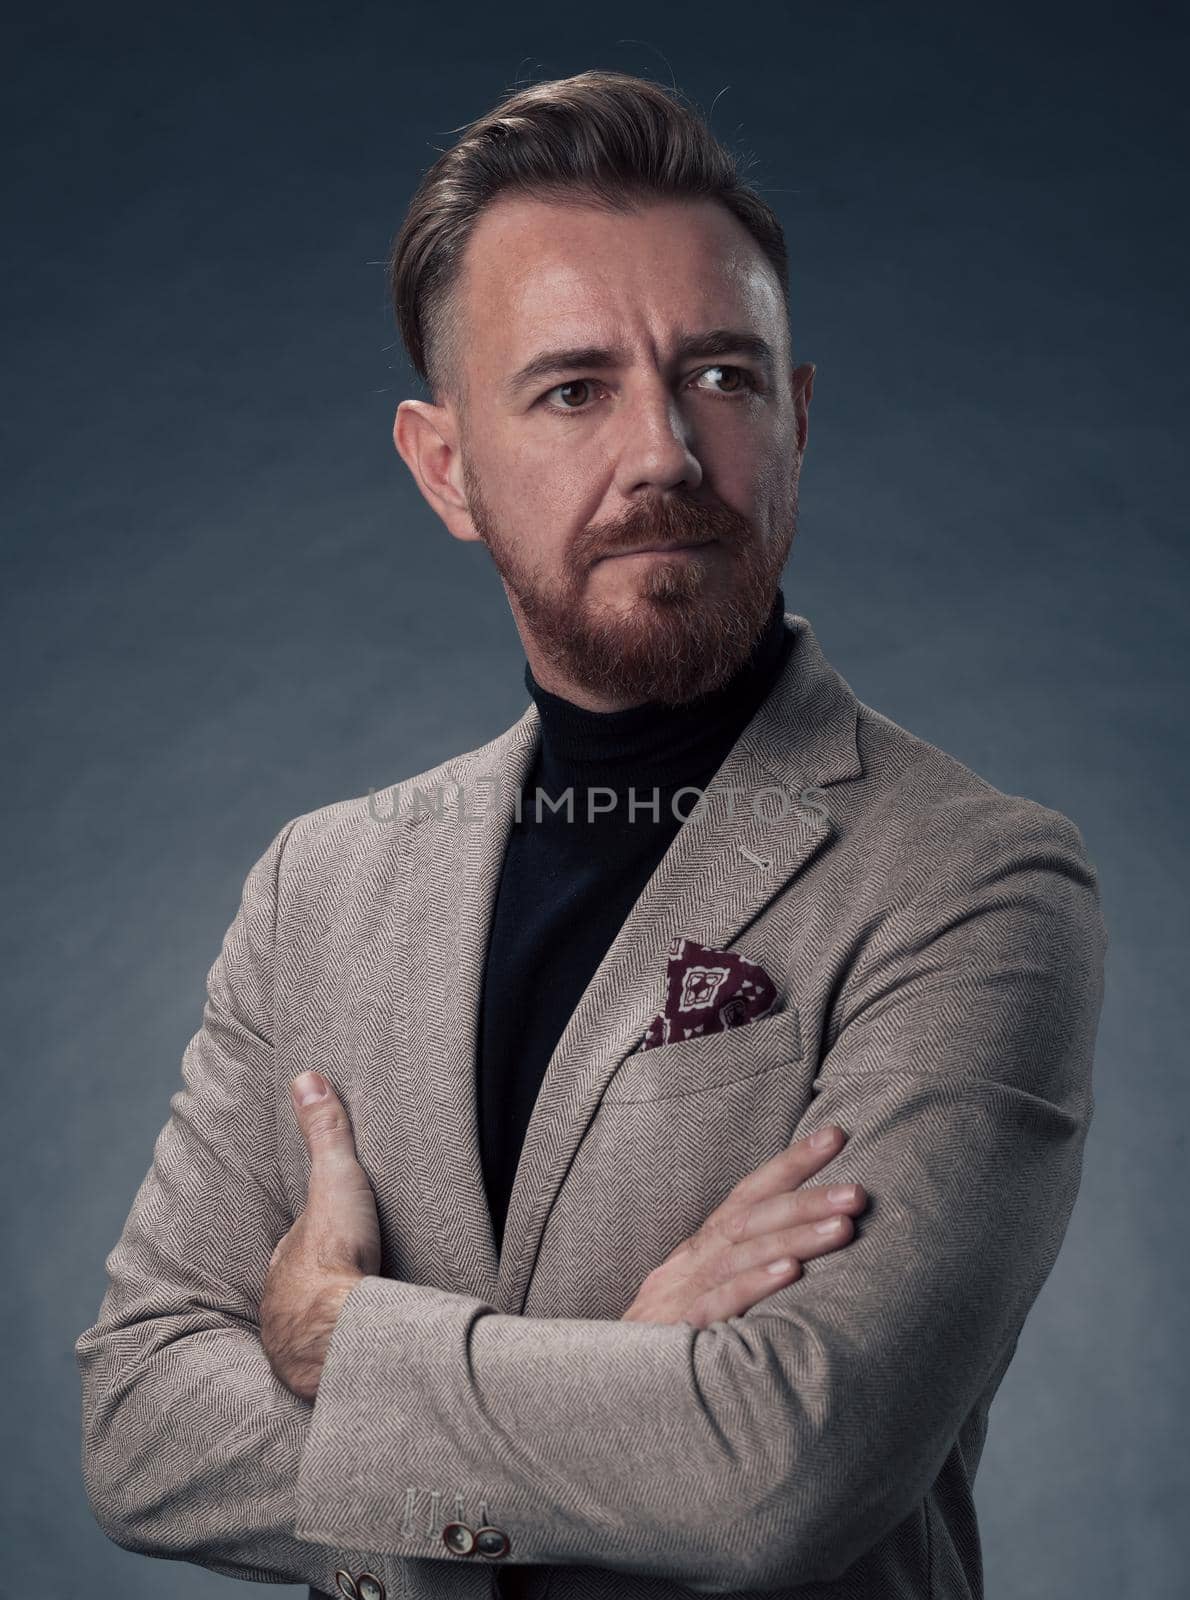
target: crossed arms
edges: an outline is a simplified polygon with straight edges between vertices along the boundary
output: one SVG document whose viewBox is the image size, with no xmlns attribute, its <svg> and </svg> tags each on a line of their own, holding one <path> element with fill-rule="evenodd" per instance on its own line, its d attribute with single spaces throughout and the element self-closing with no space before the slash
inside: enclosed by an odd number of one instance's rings
<svg viewBox="0 0 1190 1600">
<path fill-rule="evenodd" d="M 106 1535 L 129 1550 L 191 1561 L 245 1580 L 302 1582 L 332 1593 L 334 1568 L 385 1556 L 457 1560 L 440 1541 L 457 1495 L 512 1535 L 514 1560 L 620 1569 L 710 1592 L 782 1588 L 835 1577 L 905 1518 L 929 1488 L 974 1402 L 1005 1362 L 1060 1247 L 1080 1179 L 1106 943 L 1096 881 L 1076 828 L 1060 814 L 1021 800 L 1014 827 L 976 805 L 937 821 L 955 832 L 945 871 L 891 903 L 854 955 L 799 1136 L 829 1121 L 849 1135 L 826 1178 L 864 1183 L 874 1201 L 854 1240 L 744 1315 L 708 1326 L 503 1315 L 477 1297 L 370 1275 L 342 1302 L 313 1408 L 274 1377 L 260 1340 L 259 1305 L 273 1247 L 294 1223 L 276 1174 L 277 1092 L 272 1038 L 278 872 L 295 822 L 284 828 L 248 875 L 240 908 L 209 975 L 203 1022 L 183 1056 L 183 1079 L 118 1243 L 107 1259 L 109 1284 L 96 1322 L 75 1344 L 83 1385 L 83 1472 L 93 1510 Z M 420 1496 L 442 1489 L 442 1515 L 425 1518 Z"/>
</svg>

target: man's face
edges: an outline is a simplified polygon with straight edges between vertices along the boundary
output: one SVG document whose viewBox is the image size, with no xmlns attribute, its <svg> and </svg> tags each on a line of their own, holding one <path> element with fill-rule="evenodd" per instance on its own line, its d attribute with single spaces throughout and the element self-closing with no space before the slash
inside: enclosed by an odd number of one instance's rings
<svg viewBox="0 0 1190 1600">
<path fill-rule="evenodd" d="M 725 207 L 708 201 L 651 202 L 630 214 L 504 195 L 482 213 L 467 247 L 456 299 L 465 415 L 450 411 L 457 456 L 454 477 L 465 505 L 440 511 L 456 536 L 483 540 L 501 577 L 535 676 L 543 686 L 601 710 L 653 700 L 676 704 L 720 685 L 740 665 L 767 617 L 796 528 L 798 479 L 813 368 L 790 372 L 784 310 L 778 286 L 759 247 Z M 698 348 L 693 339 L 729 329 L 727 341 Z"/>
</svg>

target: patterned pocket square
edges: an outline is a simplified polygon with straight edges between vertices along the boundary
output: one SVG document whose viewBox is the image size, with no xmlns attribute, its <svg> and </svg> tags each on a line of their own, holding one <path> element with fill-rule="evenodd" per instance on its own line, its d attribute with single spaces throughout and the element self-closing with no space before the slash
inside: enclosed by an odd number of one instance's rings
<svg viewBox="0 0 1190 1600">
<path fill-rule="evenodd" d="M 771 1012 L 777 999 L 777 989 L 762 967 L 732 952 L 707 947 L 681 935 L 672 941 L 668 952 L 665 1007 L 651 1021 L 639 1050 L 645 1050 L 689 1038 L 747 1024 Z"/>
</svg>

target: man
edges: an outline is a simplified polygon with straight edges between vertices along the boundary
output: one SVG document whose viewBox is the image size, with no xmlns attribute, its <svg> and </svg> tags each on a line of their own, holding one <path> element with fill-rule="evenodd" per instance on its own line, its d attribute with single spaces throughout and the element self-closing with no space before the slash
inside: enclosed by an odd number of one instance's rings
<svg viewBox="0 0 1190 1600">
<path fill-rule="evenodd" d="M 393 250 L 393 289 L 403 336 L 433 399 L 399 407 L 395 446 L 451 535 L 487 545 L 524 643 L 531 706 L 505 734 L 425 774 L 289 821 L 254 867 L 218 960 L 171 1114 L 115 1251 L 99 1320 L 80 1337 L 86 1486 L 103 1529 L 125 1547 L 354 1600 L 523 1593 L 545 1600 L 765 1591 L 827 1597 L 970 1597 L 982 1591 L 972 1486 L 992 1400 L 1061 1243 L 1079 1183 L 1106 943 L 1095 876 L 1074 823 L 991 784 L 856 699 L 778 586 L 794 534 L 814 368 L 792 363 L 781 228 L 698 118 L 654 84 L 589 72 L 521 91 L 471 127 L 425 176 Z"/>
</svg>

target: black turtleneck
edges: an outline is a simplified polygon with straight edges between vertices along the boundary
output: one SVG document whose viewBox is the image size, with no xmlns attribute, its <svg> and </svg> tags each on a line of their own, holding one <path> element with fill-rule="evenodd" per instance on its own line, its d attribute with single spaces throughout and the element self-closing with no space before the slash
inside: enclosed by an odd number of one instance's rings
<svg viewBox="0 0 1190 1600">
<path fill-rule="evenodd" d="M 497 1247 L 501 1247 L 508 1201 L 528 1121 L 552 1052 L 601 960 L 677 832 L 780 674 L 793 636 L 784 628 L 784 596 L 779 588 L 766 627 L 746 661 L 726 685 L 677 708 L 653 702 L 610 713 L 593 712 L 540 687 L 526 661 L 525 682 L 539 712 L 541 738 L 522 791 L 520 820 L 511 827 L 493 914 L 479 1017 L 478 1092 L 481 1157 Z M 560 809 L 535 803 L 539 789 Z"/>
</svg>

